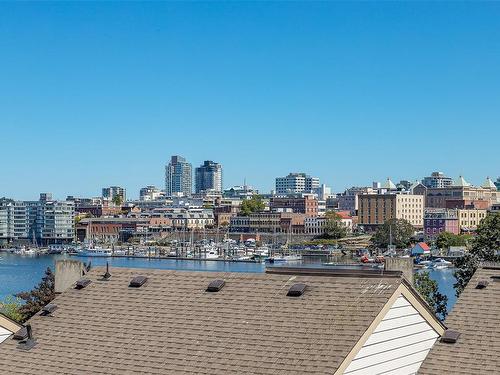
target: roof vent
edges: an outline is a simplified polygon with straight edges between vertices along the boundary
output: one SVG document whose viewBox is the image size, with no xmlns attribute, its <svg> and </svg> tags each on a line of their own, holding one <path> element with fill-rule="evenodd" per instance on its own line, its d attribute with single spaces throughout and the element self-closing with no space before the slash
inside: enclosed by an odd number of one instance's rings
<svg viewBox="0 0 500 375">
<path fill-rule="evenodd" d="M 17 346 L 18 349 L 25 350 L 29 350 L 36 346 L 36 340 L 33 338 L 31 325 L 27 324 L 24 328 L 26 328 L 26 338 L 21 341 Z"/>
<path fill-rule="evenodd" d="M 461 334 L 460 332 L 451 330 L 446 330 L 442 337 L 441 338 L 441 342 L 446 343 L 456 343 L 458 339 Z"/>
<path fill-rule="evenodd" d="M 224 287 L 225 283 L 225 281 L 220 279 L 218 279 L 210 282 L 206 290 L 208 292 L 218 292 Z"/>
<path fill-rule="evenodd" d="M 489 282 L 486 280 L 479 280 L 475 288 L 478 289 L 484 289 L 488 286 Z"/>
<path fill-rule="evenodd" d="M 306 284 L 302 283 L 295 283 L 297 284 L 293 284 L 288 291 L 287 296 L 292 297 L 297 297 L 302 296 L 305 290 L 306 286 Z"/>
<path fill-rule="evenodd" d="M 53 304 L 47 304 L 45 307 L 44 306 L 40 315 L 44 316 L 48 316 L 54 312 L 57 308 L 57 305 Z"/>
<path fill-rule="evenodd" d="M 143 276 L 135 276 L 130 282 L 129 287 L 139 288 L 140 287 L 145 284 L 148 279 L 147 277 Z"/>
<path fill-rule="evenodd" d="M 77 289 L 79 290 L 84 288 L 90 284 L 91 282 L 91 280 L 87 279 L 81 279 L 76 282 L 75 289 Z"/>
<path fill-rule="evenodd" d="M 105 274 L 102 275 L 102 277 L 101 281 L 108 281 L 110 279 L 111 275 L 109 272 L 109 264 L 110 263 L 106 262 L 106 270 Z"/>
<path fill-rule="evenodd" d="M 13 339 L 19 341 L 24 340 L 28 338 L 28 333 L 27 328 L 28 327 L 24 326 L 16 332 L 13 336 Z"/>
</svg>

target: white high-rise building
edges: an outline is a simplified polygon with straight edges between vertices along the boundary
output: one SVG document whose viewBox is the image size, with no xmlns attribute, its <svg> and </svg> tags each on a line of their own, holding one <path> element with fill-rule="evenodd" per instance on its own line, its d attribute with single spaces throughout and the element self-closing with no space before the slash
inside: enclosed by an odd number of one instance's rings
<svg viewBox="0 0 500 375">
<path fill-rule="evenodd" d="M 309 176 L 304 173 L 290 173 L 288 176 L 276 178 L 276 194 L 279 195 L 295 194 L 306 193 L 314 193 L 316 189 L 320 188 L 320 183 L 319 178 Z"/>
</svg>

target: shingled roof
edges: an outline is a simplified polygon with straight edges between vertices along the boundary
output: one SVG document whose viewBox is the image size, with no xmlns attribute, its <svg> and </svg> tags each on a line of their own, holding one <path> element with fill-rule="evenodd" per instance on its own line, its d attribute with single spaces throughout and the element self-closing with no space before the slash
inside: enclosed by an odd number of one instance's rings
<svg viewBox="0 0 500 375">
<path fill-rule="evenodd" d="M 498 374 L 500 370 L 500 278 L 500 267 L 485 267 L 476 272 L 461 295 L 446 321 L 446 326 L 453 331 L 458 331 L 460 335 L 456 343 L 446 343 L 440 342 L 436 343 L 420 369 L 419 374 L 454 374 L 459 375 L 464 374 Z M 478 286 L 481 281 L 489 282 L 486 287 Z"/>
<path fill-rule="evenodd" d="M 33 329 L 33 335 L 37 342 L 35 347 L 27 351 L 17 348 L 18 342 L 11 339 L 0 345 L 0 369 L 8 368 L 10 374 L 239 374 L 334 374 L 373 321 L 404 281 L 390 273 L 377 277 L 361 276 L 298 274 L 259 274 L 199 272 L 114 268 L 108 281 L 100 281 L 104 269 L 95 269 L 85 276 L 93 282 L 82 289 L 68 289 L 53 301 L 59 307 L 49 316 L 36 315 L 29 322 Z M 287 297 L 288 288 L 295 283 L 306 283 L 305 293 L 299 297 Z M 215 279 L 225 279 L 225 286 L 217 293 L 206 292 L 207 285 Z M 149 280 L 137 289 L 129 287 L 130 280 L 137 275 L 145 275 Z"/>
</svg>

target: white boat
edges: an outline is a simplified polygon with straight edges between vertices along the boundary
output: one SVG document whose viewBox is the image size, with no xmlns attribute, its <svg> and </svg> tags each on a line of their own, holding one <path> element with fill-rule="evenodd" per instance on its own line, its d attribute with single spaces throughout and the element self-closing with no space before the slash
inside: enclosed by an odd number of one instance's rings
<svg viewBox="0 0 500 375">
<path fill-rule="evenodd" d="M 450 262 L 440 258 L 439 258 L 435 260 L 432 265 L 432 268 L 437 269 L 442 269 L 449 268 L 451 265 L 452 267 L 452 262 Z"/>
<path fill-rule="evenodd" d="M 208 259 L 218 259 L 219 257 L 219 256 L 216 250 L 206 250 L 203 255 L 203 258 Z"/>
<path fill-rule="evenodd" d="M 32 256 L 37 255 L 37 250 L 33 248 L 28 248 L 24 246 L 22 246 L 14 251 L 14 254 L 24 256 Z"/>
<path fill-rule="evenodd" d="M 77 256 L 88 257 L 109 257 L 113 255 L 113 250 L 108 248 L 94 247 L 85 247 L 77 251 Z"/>
<path fill-rule="evenodd" d="M 290 262 L 303 260 L 301 255 L 286 255 L 284 256 L 278 256 L 267 258 L 265 260 L 266 262 L 271 263 L 275 263 Z"/>
</svg>

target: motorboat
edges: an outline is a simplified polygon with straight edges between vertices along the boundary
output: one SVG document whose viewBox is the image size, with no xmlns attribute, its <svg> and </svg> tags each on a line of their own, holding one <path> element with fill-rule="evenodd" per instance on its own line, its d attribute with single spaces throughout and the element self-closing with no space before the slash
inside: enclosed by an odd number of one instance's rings
<svg viewBox="0 0 500 375">
<path fill-rule="evenodd" d="M 83 247 L 82 249 L 78 250 L 76 255 L 78 256 L 87 257 L 111 257 L 113 254 L 113 250 L 109 248 L 95 247 Z"/>
<path fill-rule="evenodd" d="M 437 258 L 439 259 L 434 260 L 432 264 L 432 268 L 437 269 L 443 269 L 451 267 L 454 264 L 441 258 Z"/>
</svg>

